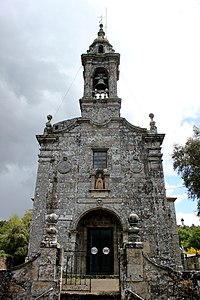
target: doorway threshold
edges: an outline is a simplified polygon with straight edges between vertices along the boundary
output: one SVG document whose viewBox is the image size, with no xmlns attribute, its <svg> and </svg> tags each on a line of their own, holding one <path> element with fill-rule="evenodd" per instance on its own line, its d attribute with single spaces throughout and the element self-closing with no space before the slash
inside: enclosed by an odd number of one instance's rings
<svg viewBox="0 0 200 300">
<path fill-rule="evenodd" d="M 81 285 L 79 286 L 78 284 L 74 285 L 69 285 L 63 284 L 62 287 L 62 291 L 64 292 L 75 293 L 79 292 L 78 293 L 98 294 L 109 293 L 119 293 L 119 278 L 111 278 L 107 276 L 106 278 L 96 278 L 92 277 L 89 282 L 89 279 L 86 280 L 86 284 L 85 285 Z M 90 286 L 91 283 L 91 288 L 89 288 Z"/>
</svg>

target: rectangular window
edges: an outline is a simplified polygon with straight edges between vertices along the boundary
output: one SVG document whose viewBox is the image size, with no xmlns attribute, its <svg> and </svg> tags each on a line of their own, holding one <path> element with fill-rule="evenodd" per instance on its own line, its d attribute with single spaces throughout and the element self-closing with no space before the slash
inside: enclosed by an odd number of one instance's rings
<svg viewBox="0 0 200 300">
<path fill-rule="evenodd" d="M 93 168 L 98 169 L 103 169 L 107 168 L 107 151 L 105 150 L 93 150 Z"/>
</svg>

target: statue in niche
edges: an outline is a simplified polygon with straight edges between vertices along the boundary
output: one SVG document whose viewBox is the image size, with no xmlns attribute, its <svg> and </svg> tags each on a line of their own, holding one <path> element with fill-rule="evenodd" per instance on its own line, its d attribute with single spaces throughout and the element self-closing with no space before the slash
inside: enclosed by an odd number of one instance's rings
<svg viewBox="0 0 200 300">
<path fill-rule="evenodd" d="M 101 190 L 104 189 L 104 178 L 103 180 L 102 175 L 103 174 L 99 173 L 97 178 L 96 181 L 95 185 L 95 189 Z"/>
</svg>

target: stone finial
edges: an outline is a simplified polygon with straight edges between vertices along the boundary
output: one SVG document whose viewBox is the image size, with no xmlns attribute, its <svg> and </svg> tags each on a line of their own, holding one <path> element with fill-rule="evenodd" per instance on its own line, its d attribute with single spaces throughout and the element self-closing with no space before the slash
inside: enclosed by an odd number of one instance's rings
<svg viewBox="0 0 200 300">
<path fill-rule="evenodd" d="M 49 248 L 53 248 L 58 246 L 57 239 L 57 235 L 58 231 L 55 226 L 58 220 L 58 215 L 54 214 L 56 213 L 52 213 L 46 216 L 46 226 L 45 231 L 44 238 L 39 246 Z"/>
<path fill-rule="evenodd" d="M 128 218 L 128 221 L 130 225 L 130 226 L 134 226 L 133 225 L 138 223 L 139 219 L 138 215 L 132 212 L 132 214 L 131 212 Z"/>
<path fill-rule="evenodd" d="M 185 223 L 184 225 L 184 219 L 182 217 L 181 222 L 182 227 L 184 227 Z"/>
<path fill-rule="evenodd" d="M 44 130 L 44 134 L 47 135 L 51 133 L 52 133 L 53 129 L 51 122 L 52 118 L 52 115 L 48 114 L 50 115 L 47 115 L 47 120 L 49 121 L 46 122 L 46 126 Z"/>
<path fill-rule="evenodd" d="M 58 219 L 58 215 L 54 214 L 56 213 L 52 213 L 48 215 L 47 218 L 47 222 L 53 224 L 57 223 Z"/>
<path fill-rule="evenodd" d="M 99 39 L 100 38 L 104 38 L 105 36 L 105 32 L 103 30 L 103 25 L 102 22 L 99 26 L 100 28 L 98 34 Z"/>
<path fill-rule="evenodd" d="M 129 224 L 128 233 L 128 244 L 131 245 L 136 248 L 142 248 L 144 243 L 140 242 L 139 230 L 138 225 L 139 219 L 138 215 L 132 212 L 129 216 L 128 219 Z"/>
<path fill-rule="evenodd" d="M 150 113 L 149 116 L 151 120 L 150 123 L 150 132 L 153 133 L 157 133 L 157 128 L 155 124 L 157 123 L 152 119 L 154 118 L 154 114 L 152 113 Z"/>
</svg>

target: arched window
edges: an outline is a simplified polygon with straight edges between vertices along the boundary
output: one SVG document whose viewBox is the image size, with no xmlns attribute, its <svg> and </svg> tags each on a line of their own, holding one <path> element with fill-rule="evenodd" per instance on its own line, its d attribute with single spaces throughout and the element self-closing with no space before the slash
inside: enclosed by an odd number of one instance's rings
<svg viewBox="0 0 200 300">
<path fill-rule="evenodd" d="M 99 45 L 98 49 L 98 53 L 104 53 L 104 49 L 103 45 Z"/>
</svg>

